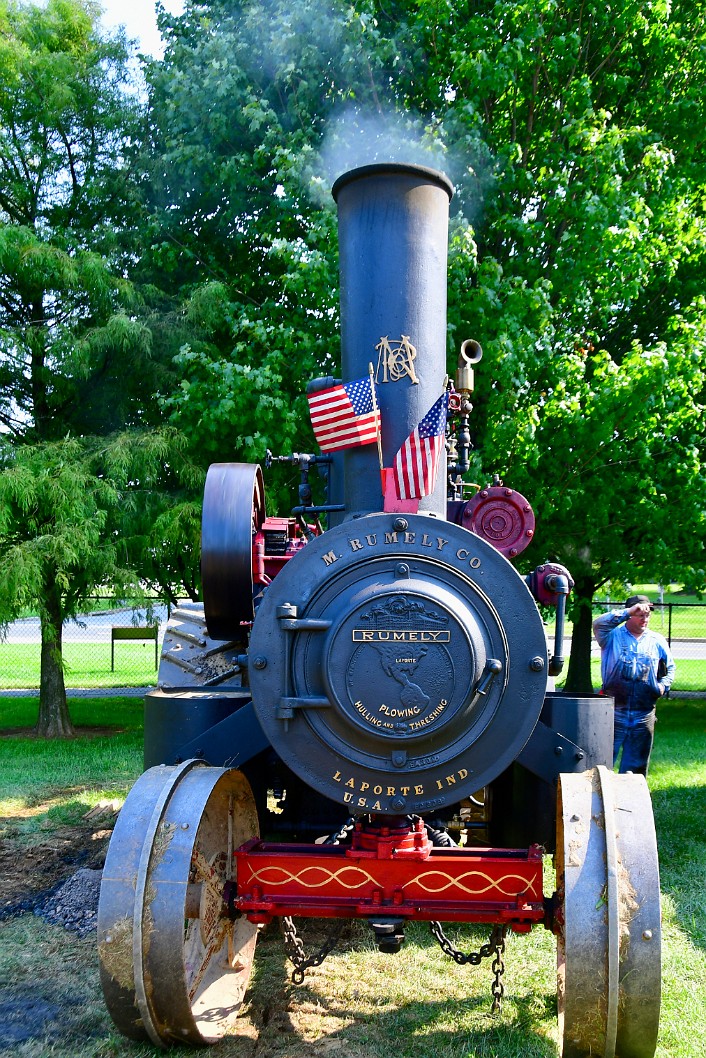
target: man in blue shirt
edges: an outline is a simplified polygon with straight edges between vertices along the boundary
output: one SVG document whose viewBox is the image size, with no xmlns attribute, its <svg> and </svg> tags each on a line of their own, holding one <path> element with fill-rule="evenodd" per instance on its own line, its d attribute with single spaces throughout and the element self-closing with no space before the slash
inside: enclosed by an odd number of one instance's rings
<svg viewBox="0 0 706 1058">
<path fill-rule="evenodd" d="M 602 691 L 615 699 L 613 760 L 614 766 L 622 748 L 620 773 L 631 772 L 646 775 L 653 743 L 656 714 L 656 701 L 668 691 L 674 679 L 675 665 L 665 637 L 647 628 L 653 606 L 647 596 L 635 595 L 627 599 L 624 610 L 611 612 L 599 616 L 593 623 L 594 634 L 601 648 Z"/>
</svg>

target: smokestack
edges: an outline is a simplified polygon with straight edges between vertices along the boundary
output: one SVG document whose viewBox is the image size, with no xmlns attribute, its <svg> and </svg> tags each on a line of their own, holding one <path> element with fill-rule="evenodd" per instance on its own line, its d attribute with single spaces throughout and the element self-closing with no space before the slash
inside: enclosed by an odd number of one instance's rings
<svg viewBox="0 0 706 1058">
<path fill-rule="evenodd" d="M 442 393 L 446 372 L 447 249 L 449 205 L 454 187 L 443 173 L 422 166 L 390 163 L 364 166 L 341 175 L 331 189 L 338 206 L 340 260 L 342 371 L 344 382 L 367 376 L 371 361 L 376 372 L 378 400 L 381 411 L 384 466 L 391 467 L 399 448 Z M 349 515 L 383 510 L 377 446 L 369 445 L 345 451 L 345 502 Z M 434 492 L 421 500 L 419 509 L 446 518 L 446 458 L 443 452 Z"/>
</svg>

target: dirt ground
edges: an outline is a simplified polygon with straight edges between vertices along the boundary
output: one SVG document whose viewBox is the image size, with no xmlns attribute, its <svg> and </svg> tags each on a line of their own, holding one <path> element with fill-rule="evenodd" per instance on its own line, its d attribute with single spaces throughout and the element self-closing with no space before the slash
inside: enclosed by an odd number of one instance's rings
<svg viewBox="0 0 706 1058">
<path fill-rule="evenodd" d="M 83 937 L 44 920 L 45 911 L 57 891 L 87 868 L 93 872 L 103 866 L 115 816 L 110 805 L 100 806 L 75 826 L 59 826 L 27 835 L 19 825 L 25 816 L 45 813 L 52 806 L 48 803 L 0 820 L 0 1058 L 73 1058 L 77 1054 L 99 1058 L 140 1058 L 161 1053 L 149 1044 L 136 1044 L 115 1035 L 100 992 L 95 931 Z M 326 1011 L 318 1002 L 303 1001 L 296 990 L 288 988 L 288 972 L 279 930 L 270 926 L 257 944 L 271 973 L 260 975 L 239 1024 L 238 1038 L 223 1042 L 217 1049 L 220 1058 L 306 1058 L 335 1052 L 343 1058 L 362 1058 L 360 1051 L 338 1039 L 336 1034 L 348 1021 Z M 321 940 L 313 935 L 306 938 L 309 943 Z"/>
<path fill-rule="evenodd" d="M 38 901 L 60 885 L 81 867 L 100 869 L 103 865 L 107 846 L 112 830 L 104 825 L 68 826 L 53 828 L 44 839 L 28 844 L 27 839 L 12 834 L 12 819 L 3 816 L 0 820 L 0 832 L 10 830 L 10 836 L 0 837 L 0 877 L 2 884 L 0 895 L 0 920 L 13 916 L 24 910 L 33 910 Z"/>
<path fill-rule="evenodd" d="M 58 887 L 80 867 L 95 869 L 102 868 L 118 805 L 101 804 L 83 819 L 80 825 L 58 826 L 47 823 L 45 834 L 26 835 L 21 832 L 21 823 L 31 817 L 40 817 L 50 810 L 55 802 L 51 801 L 13 812 L 11 816 L 0 816 L 0 921 L 13 916 L 22 910 L 33 910 L 39 900 Z M 34 728 L 0 728 L 0 739 L 25 738 L 34 737 Z M 120 729 L 97 727 L 81 729 L 83 737 L 101 737 L 112 735 Z"/>
</svg>

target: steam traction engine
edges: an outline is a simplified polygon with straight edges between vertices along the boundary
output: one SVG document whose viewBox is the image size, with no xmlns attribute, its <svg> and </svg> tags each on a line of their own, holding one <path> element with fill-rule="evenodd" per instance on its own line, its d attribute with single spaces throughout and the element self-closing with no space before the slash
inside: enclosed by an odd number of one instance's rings
<svg viewBox="0 0 706 1058">
<path fill-rule="evenodd" d="M 234 1025 L 248 982 L 259 925 L 280 917 L 291 942 L 294 917 L 367 920 L 384 951 L 399 949 L 407 921 L 427 919 L 447 952 L 444 922 L 487 923 L 493 933 L 484 953 L 501 954 L 505 933 L 543 925 L 557 935 L 560 1037 L 564 1056 L 653 1056 L 656 1042 L 660 989 L 660 920 L 657 854 L 650 801 L 644 777 L 611 773 L 612 702 L 599 696 L 571 697 L 547 689 L 560 668 L 564 605 L 571 583 L 566 569 L 545 564 L 524 580 L 510 563 L 533 535 L 530 504 L 497 480 L 467 501 L 459 475 L 467 468 L 469 399 L 480 346 L 466 341 L 448 403 L 460 419 L 428 495 L 402 499 L 390 475 L 397 453 L 446 388 L 446 245 L 451 184 L 438 172 L 411 165 L 376 165 L 348 172 L 332 188 L 339 210 L 343 381 L 364 379 L 373 363 L 382 442 L 292 458 L 301 468 L 300 504 L 292 518 L 267 517 L 260 467 L 221 463 L 209 469 L 204 500 L 202 555 L 204 606 L 186 605 L 175 611 L 166 632 L 158 686 L 145 700 L 145 770 L 125 802 L 108 851 L 98 912 L 102 985 L 111 1015 L 123 1034 L 162 1045 L 214 1043 Z M 313 466 L 328 475 L 327 503 L 313 506 L 307 480 Z M 550 657 L 538 603 L 557 605 L 554 651 Z M 543 893 L 543 852 L 555 852 L 557 890 Z M 311 382 L 309 393 L 326 393 L 340 380 Z M 308 963 L 291 948 L 299 980 Z"/>
</svg>

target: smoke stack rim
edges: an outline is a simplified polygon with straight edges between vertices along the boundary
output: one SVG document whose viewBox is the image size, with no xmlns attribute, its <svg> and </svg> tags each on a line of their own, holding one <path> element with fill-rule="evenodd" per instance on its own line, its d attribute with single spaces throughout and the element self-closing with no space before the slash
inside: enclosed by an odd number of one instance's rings
<svg viewBox="0 0 706 1058">
<path fill-rule="evenodd" d="M 450 201 L 454 196 L 454 188 L 448 177 L 441 171 L 428 167 L 416 164 L 398 163 L 374 163 L 352 169 L 344 173 L 336 179 L 332 187 L 332 195 L 335 201 L 338 201 L 338 195 L 344 187 L 356 180 L 376 175 L 385 175 L 398 176 L 404 174 L 418 177 L 434 183 L 447 192 Z"/>
</svg>

